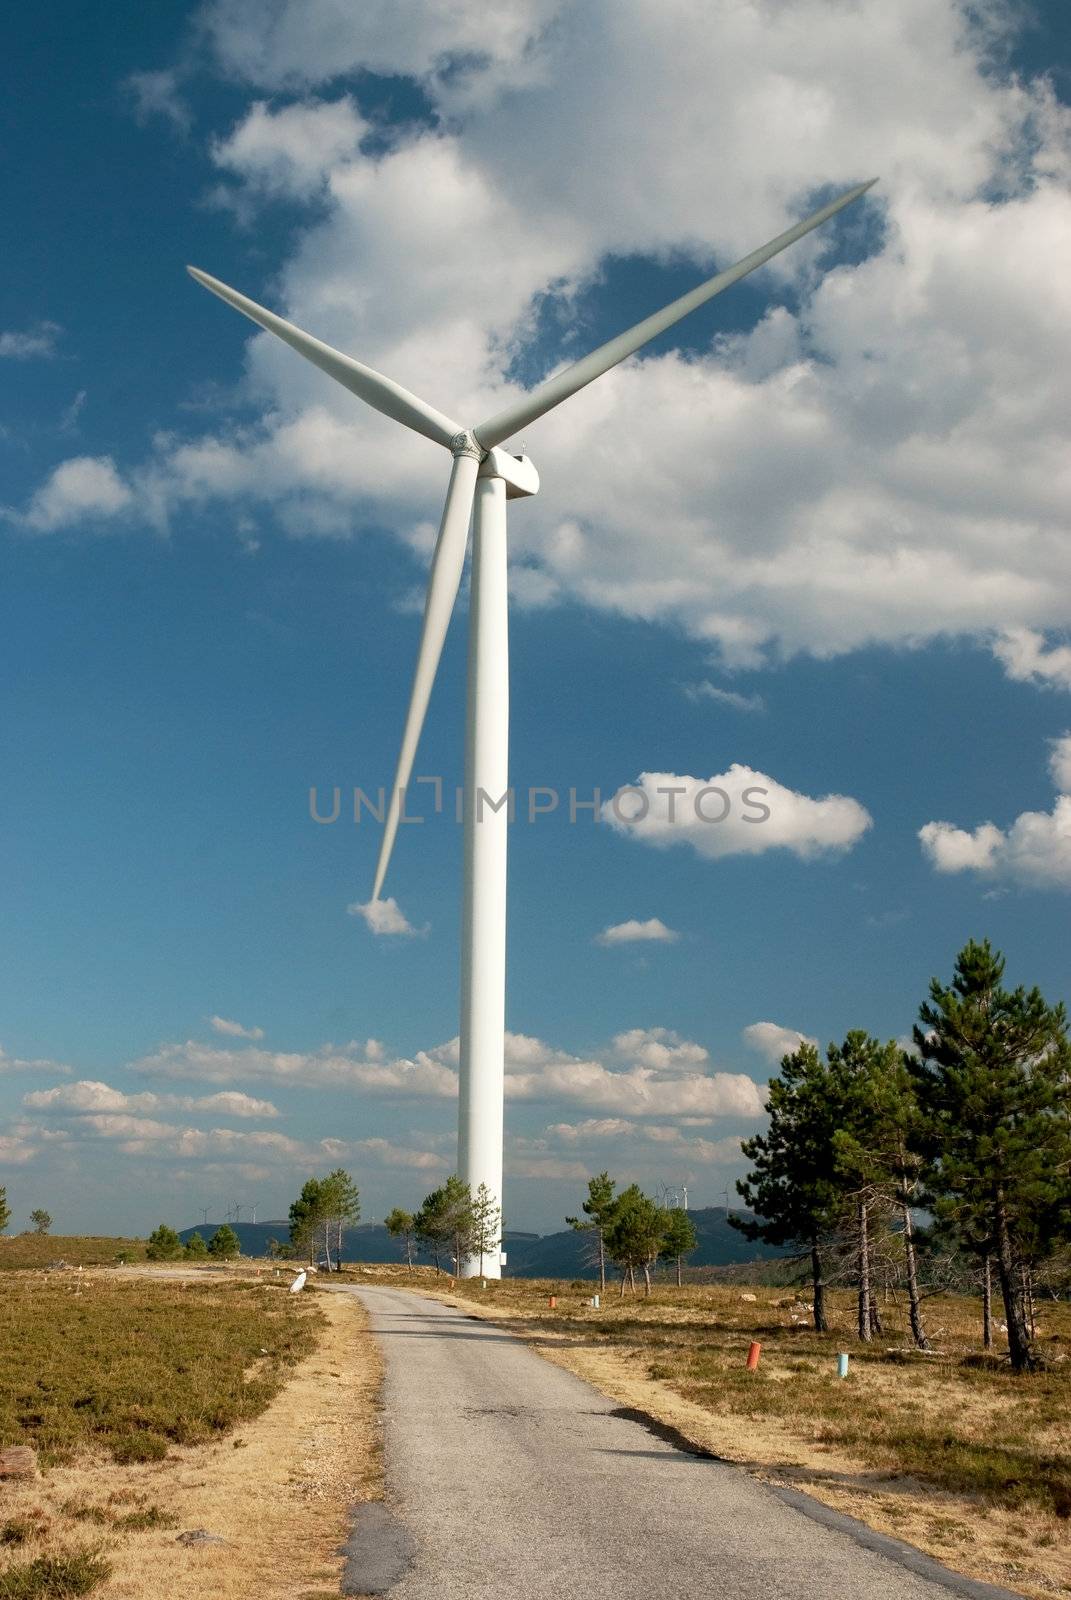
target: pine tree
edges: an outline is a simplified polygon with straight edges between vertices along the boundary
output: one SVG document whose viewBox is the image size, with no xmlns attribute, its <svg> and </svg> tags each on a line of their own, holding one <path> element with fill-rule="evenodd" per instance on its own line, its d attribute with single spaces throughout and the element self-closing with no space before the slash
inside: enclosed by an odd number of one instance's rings
<svg viewBox="0 0 1071 1600">
<path fill-rule="evenodd" d="M 0 1186 L 0 1234 L 5 1232 L 11 1215 L 10 1208 L 7 1201 L 6 1186 Z"/>
<path fill-rule="evenodd" d="M 415 1217 L 410 1213 L 400 1208 L 393 1208 L 383 1221 L 389 1235 L 396 1239 L 403 1239 L 407 1266 L 409 1273 L 413 1273 L 412 1244 L 416 1223 Z"/>
<path fill-rule="evenodd" d="M 696 1230 L 687 1212 L 682 1207 L 672 1207 L 667 1212 L 659 1259 L 675 1264 L 677 1288 L 682 1286 L 682 1258 L 696 1248 L 697 1242 Z"/>
<path fill-rule="evenodd" d="M 186 1257 L 192 1259 L 204 1258 L 208 1252 L 206 1242 L 201 1234 L 195 1231 L 186 1242 L 184 1252 Z"/>
<path fill-rule="evenodd" d="M 209 1255 L 217 1259 L 231 1259 L 240 1255 L 240 1241 L 236 1233 L 226 1222 L 218 1228 L 208 1242 L 207 1249 Z"/>
<path fill-rule="evenodd" d="M 621 1292 L 623 1297 L 626 1274 L 634 1287 L 636 1267 L 643 1268 L 646 1296 L 650 1294 L 650 1266 L 659 1256 L 667 1228 L 668 1214 L 633 1183 L 618 1198 L 605 1238 L 607 1253 L 622 1271 Z"/>
<path fill-rule="evenodd" d="M 53 1218 L 45 1209 L 37 1208 L 30 1213 L 30 1219 L 37 1234 L 47 1235 L 52 1225 Z"/>
<path fill-rule="evenodd" d="M 569 1217 L 565 1219 L 568 1225 L 577 1231 L 594 1233 L 597 1244 L 597 1256 L 601 1291 L 606 1292 L 606 1258 L 605 1233 L 611 1222 L 617 1202 L 615 1198 L 616 1182 L 605 1171 L 588 1181 L 588 1197 L 582 1204 L 582 1210 L 588 1220 L 584 1221 L 577 1217 Z"/>
<path fill-rule="evenodd" d="M 432 1255 L 437 1275 L 441 1272 L 440 1257 L 442 1251 L 450 1242 L 453 1236 L 452 1195 L 447 1193 L 447 1186 L 443 1185 L 426 1196 L 415 1218 L 414 1231 L 419 1244 Z"/>
<path fill-rule="evenodd" d="M 326 1189 L 324 1180 L 309 1177 L 304 1184 L 297 1200 L 289 1207 L 290 1239 L 297 1252 L 307 1254 L 310 1262 L 315 1262 L 321 1232 L 323 1237 L 328 1271 L 332 1266 L 330 1250 L 330 1191 Z"/>
<path fill-rule="evenodd" d="M 183 1250 L 182 1242 L 177 1232 L 166 1224 L 160 1224 L 149 1237 L 146 1250 L 147 1258 L 152 1261 L 170 1260 L 179 1257 Z"/>
<path fill-rule="evenodd" d="M 925 1120 L 929 1186 L 938 1216 L 970 1230 L 983 1221 L 984 1235 L 990 1243 L 1004 1307 L 1010 1362 L 1015 1371 L 1031 1370 L 1040 1364 L 1032 1345 L 1028 1280 L 1023 1269 L 1060 1236 L 1068 1237 L 1071 1163 L 1071 1055 L 1063 1006 L 1048 1006 L 1038 989 L 1003 988 L 1004 958 L 988 944 L 972 941 L 959 953 L 950 985 L 934 979 L 914 1033 L 919 1059 L 912 1067 Z"/>
<path fill-rule="evenodd" d="M 492 1256 L 501 1251 L 501 1210 L 493 1195 L 485 1183 L 481 1182 L 472 1201 L 472 1224 L 471 1245 L 473 1256 L 479 1256 L 479 1272 L 483 1276 L 485 1256 Z"/>
<path fill-rule="evenodd" d="M 754 1168 L 747 1178 L 738 1181 L 736 1188 L 755 1217 L 730 1216 L 729 1223 L 749 1237 L 777 1245 L 805 1245 L 809 1251 L 812 1275 L 814 1327 L 818 1331 L 827 1331 L 822 1255 L 824 1239 L 840 1219 L 843 1203 L 842 1182 L 835 1172 L 833 1135 L 844 1119 L 841 1088 L 811 1043 L 802 1043 L 797 1050 L 781 1059 L 780 1076 L 771 1080 L 765 1109 L 771 1118 L 767 1132 L 742 1141 L 741 1149 Z"/>
<path fill-rule="evenodd" d="M 830 1070 L 838 1079 L 843 1122 L 834 1134 L 836 1167 L 855 1206 L 858 1261 L 858 1327 L 860 1339 L 867 1340 L 881 1330 L 872 1278 L 874 1227 L 877 1220 L 892 1211 L 898 1216 L 908 1292 L 910 1323 L 917 1348 L 930 1348 L 922 1326 L 912 1208 L 918 1190 L 921 1159 L 911 1146 L 919 1131 L 919 1113 L 914 1080 L 900 1047 L 893 1039 L 884 1044 L 861 1031 L 852 1031 L 840 1047 L 831 1045 L 827 1054 Z"/>
<path fill-rule="evenodd" d="M 335 1263 L 340 1270 L 344 1227 L 356 1225 L 361 1215 L 359 1192 L 350 1174 L 339 1167 L 322 1181 L 322 1195 L 325 1230 L 333 1229 L 335 1237 Z"/>
</svg>

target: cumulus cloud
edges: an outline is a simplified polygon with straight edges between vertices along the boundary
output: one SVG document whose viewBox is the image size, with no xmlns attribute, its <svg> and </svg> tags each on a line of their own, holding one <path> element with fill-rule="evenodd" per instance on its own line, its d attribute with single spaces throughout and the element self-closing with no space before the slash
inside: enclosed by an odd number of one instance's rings
<svg viewBox="0 0 1071 1600">
<path fill-rule="evenodd" d="M 703 1045 L 681 1038 L 672 1030 L 658 1027 L 620 1032 L 597 1058 L 581 1058 L 532 1036 L 507 1033 L 505 1043 L 506 1097 L 527 1102 L 557 1100 L 610 1114 L 684 1116 L 757 1115 L 762 1109 L 758 1087 L 748 1075 L 715 1070 Z M 324 1087 L 390 1097 L 441 1099 L 457 1096 L 459 1041 L 455 1038 L 409 1057 L 390 1057 L 378 1041 L 325 1046 L 312 1052 L 272 1052 L 256 1046 L 229 1049 L 192 1041 L 169 1045 L 132 1063 L 131 1070 L 147 1076 L 228 1084 L 245 1081 L 264 1081 L 300 1087 Z"/>
<path fill-rule="evenodd" d="M 107 520 L 130 508 L 134 502 L 133 491 L 120 475 L 111 456 L 71 458 L 59 464 L 32 497 L 25 511 L 15 518 L 21 525 L 34 532 L 45 533 L 70 526 Z"/>
<path fill-rule="evenodd" d="M 789 789 L 767 775 L 735 762 L 726 772 L 704 779 L 665 773 L 642 772 L 634 784 L 621 787 L 602 807 L 602 817 L 618 832 L 660 849 L 679 843 L 689 844 L 699 855 L 711 859 L 783 848 L 805 860 L 849 850 L 871 825 L 870 815 L 860 803 L 848 796 L 832 795 L 817 800 Z"/>
<path fill-rule="evenodd" d="M 21 331 L 0 331 L 0 359 L 26 360 L 36 358 L 48 358 L 54 355 L 57 340 L 62 330 L 57 323 L 44 321 L 29 329 Z"/>
<path fill-rule="evenodd" d="M 1052 687 L 1071 689 L 1071 645 L 1057 645 L 1047 648 L 1044 636 L 1036 630 L 1024 627 L 1006 630 L 994 644 L 993 649 L 1010 679 Z"/>
<path fill-rule="evenodd" d="M 38 1152 L 38 1146 L 25 1138 L 11 1135 L 0 1135 L 0 1165 L 21 1165 L 30 1161 Z"/>
<path fill-rule="evenodd" d="M 264 1030 L 259 1027 L 246 1027 L 234 1020 L 215 1015 L 208 1019 L 211 1026 L 215 1031 L 226 1036 L 252 1040 L 261 1040 L 264 1036 Z"/>
<path fill-rule="evenodd" d="M 199 1097 L 143 1092 L 128 1094 L 99 1080 L 80 1080 L 73 1083 L 26 1093 L 21 1102 L 28 1108 L 68 1115 L 121 1112 L 137 1114 L 164 1109 L 213 1112 L 240 1118 L 273 1119 L 281 1114 L 271 1101 L 251 1097 L 239 1091 L 230 1090 Z"/>
<path fill-rule="evenodd" d="M 608 926 L 597 935 L 594 942 L 604 946 L 611 946 L 630 943 L 645 942 L 673 943 L 680 938 L 679 933 L 671 929 L 659 918 L 651 918 L 646 920 L 629 919 L 621 923 Z"/>
<path fill-rule="evenodd" d="M 0 1045 L 0 1074 L 8 1074 L 38 1072 L 46 1072 L 52 1074 L 70 1074 L 71 1068 L 66 1065 L 44 1058 L 35 1058 L 31 1059 L 12 1057 Z"/>
<path fill-rule="evenodd" d="M 682 626 L 729 662 L 754 665 L 802 650 L 825 658 L 870 642 L 910 644 L 945 635 L 1038 639 L 1037 682 L 1057 674 L 1047 632 L 1070 625 L 1064 384 L 1071 338 L 1071 289 L 1050 270 L 1071 242 L 1067 116 L 1043 78 L 1027 83 L 991 71 L 992 27 L 953 0 L 861 1 L 849 10 L 813 0 L 787 7 L 723 6 L 712 29 L 708 6 L 680 0 L 670 28 L 657 0 L 522 0 L 497 8 L 494 28 L 473 0 L 346 6 L 339 0 L 209 0 L 202 23 L 223 73 L 268 93 L 298 92 L 297 105 L 258 104 L 213 149 L 248 197 L 316 184 L 325 200 L 276 278 L 278 309 L 468 419 L 516 393 L 509 362 L 530 343 L 541 305 L 567 314 L 612 254 L 689 255 L 698 276 L 769 237 L 823 192 L 880 171 L 881 187 L 846 223 L 855 247 L 843 265 L 821 275 L 828 231 L 781 258 L 764 282 L 794 290 L 753 328 L 683 357 L 672 352 L 630 363 L 536 426 L 544 487 L 512 545 L 528 591 Z M 249 344 L 250 391 L 264 401 L 261 423 L 226 435 L 163 444 L 136 484 L 148 517 L 209 496 L 263 498 L 292 531 L 345 526 L 354 500 L 405 538 L 432 514 L 436 486 L 415 487 L 419 444 L 354 405 L 263 335 Z M 317 98 L 341 73 L 359 69 L 419 76 L 438 125 L 394 130 L 388 149 L 364 154 L 348 100 Z M 640 74 L 649 116 L 640 146 L 631 135 Z"/>
<path fill-rule="evenodd" d="M 718 1140 L 709 1140 L 700 1136 L 689 1136 L 680 1124 L 641 1123 L 622 1118 L 589 1118 L 576 1123 L 562 1122 L 549 1125 L 546 1131 L 549 1140 L 567 1145 L 596 1145 L 604 1140 L 613 1140 L 615 1144 L 653 1145 L 679 1161 L 704 1165 L 740 1161 L 740 1137 L 728 1136 Z"/>
<path fill-rule="evenodd" d="M 918 834 L 924 854 L 938 873 L 975 872 L 984 877 L 1012 882 L 1028 888 L 1071 888 L 1071 733 L 1052 741 L 1049 770 L 1058 793 L 1051 812 L 1024 811 L 1004 830 L 988 820 L 969 831 L 947 821 L 933 821 L 923 825 Z"/>
<path fill-rule="evenodd" d="M 388 1059 L 378 1041 L 352 1042 L 342 1046 L 327 1045 L 311 1052 L 276 1052 L 256 1047 L 227 1049 L 192 1040 L 168 1045 L 132 1063 L 132 1070 L 149 1076 L 227 1084 L 243 1081 L 263 1081 L 298 1087 L 323 1087 L 364 1091 L 377 1094 L 447 1098 L 457 1095 L 456 1047 L 448 1046 L 407 1058 Z"/>
<path fill-rule="evenodd" d="M 366 903 L 353 903 L 347 907 L 348 913 L 362 918 L 372 933 L 378 936 L 422 937 L 427 933 L 430 925 L 419 928 L 409 922 L 393 896 L 385 899 L 373 900 Z"/>
<path fill-rule="evenodd" d="M 803 1042 L 814 1045 L 817 1041 L 793 1029 L 767 1021 L 760 1021 L 744 1027 L 742 1034 L 745 1042 L 773 1066 L 778 1065 L 783 1057 L 796 1051 Z"/>
<path fill-rule="evenodd" d="M 306 199 L 322 187 L 331 172 L 347 159 L 356 155 L 367 126 L 349 95 L 335 101 L 307 101 L 274 108 L 263 101 L 255 102 L 226 138 L 214 140 L 210 151 L 215 165 L 243 179 L 247 185 L 273 196 Z"/>
</svg>

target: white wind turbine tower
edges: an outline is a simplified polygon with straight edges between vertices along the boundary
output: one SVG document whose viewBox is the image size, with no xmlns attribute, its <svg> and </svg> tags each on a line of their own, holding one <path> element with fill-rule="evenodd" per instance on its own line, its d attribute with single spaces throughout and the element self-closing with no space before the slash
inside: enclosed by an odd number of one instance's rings
<svg viewBox="0 0 1071 1600">
<path fill-rule="evenodd" d="M 506 501 L 536 493 L 540 482 L 531 461 L 500 448 L 507 440 L 864 194 L 876 179 L 849 190 L 779 236 L 519 398 L 486 421 L 469 430 L 390 379 L 325 344 L 197 268 L 187 269 L 197 281 L 287 344 L 373 408 L 451 451 L 453 464 L 430 572 L 414 678 L 372 891 L 372 902 L 379 900 L 437 668 L 462 577 L 470 525 L 473 529 L 465 755 L 464 862 L 461 961 L 458 1173 L 474 1192 L 482 1182 L 499 1204 L 502 1194 L 506 911 L 507 804 L 498 804 L 508 789 L 508 657 Z M 484 1255 L 484 1276 L 500 1277 L 499 1251 Z M 462 1263 L 464 1276 L 476 1274 L 479 1261 Z"/>
</svg>

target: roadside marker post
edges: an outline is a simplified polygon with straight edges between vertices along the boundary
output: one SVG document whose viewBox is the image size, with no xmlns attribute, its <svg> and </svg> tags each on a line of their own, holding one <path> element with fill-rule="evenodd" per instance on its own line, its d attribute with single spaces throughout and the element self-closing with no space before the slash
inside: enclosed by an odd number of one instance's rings
<svg viewBox="0 0 1071 1600">
<path fill-rule="evenodd" d="M 844 1379 L 848 1376 L 849 1364 L 849 1355 L 846 1353 L 839 1353 L 837 1359 L 837 1378 Z"/>
<path fill-rule="evenodd" d="M 752 1341 L 749 1347 L 746 1363 L 747 1370 L 754 1370 L 758 1368 L 761 1350 L 761 1343 L 756 1341 Z"/>
<path fill-rule="evenodd" d="M 549 1307 L 554 1310 L 557 1306 L 557 1295 L 549 1295 Z"/>
</svg>

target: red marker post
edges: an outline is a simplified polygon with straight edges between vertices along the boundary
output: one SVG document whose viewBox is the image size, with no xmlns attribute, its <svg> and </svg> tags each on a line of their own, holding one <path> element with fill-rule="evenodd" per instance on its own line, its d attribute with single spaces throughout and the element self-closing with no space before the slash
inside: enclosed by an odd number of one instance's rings
<svg viewBox="0 0 1071 1600">
<path fill-rule="evenodd" d="M 759 1364 L 761 1349 L 761 1343 L 752 1341 L 749 1347 L 746 1363 L 747 1370 L 756 1370 Z"/>
</svg>

